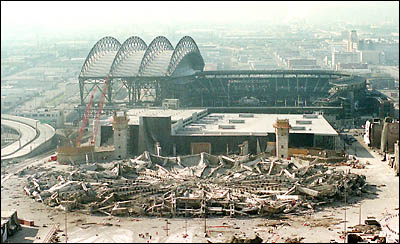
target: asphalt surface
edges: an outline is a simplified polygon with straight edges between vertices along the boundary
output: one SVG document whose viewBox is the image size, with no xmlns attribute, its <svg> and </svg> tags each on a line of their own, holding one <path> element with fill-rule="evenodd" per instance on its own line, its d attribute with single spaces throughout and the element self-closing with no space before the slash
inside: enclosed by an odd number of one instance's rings
<svg viewBox="0 0 400 244">
<path fill-rule="evenodd" d="M 24 148 L 24 146 L 34 139 L 37 135 L 36 130 L 30 126 L 23 123 L 9 120 L 5 119 L 1 119 L 1 124 L 11 127 L 15 129 L 20 132 L 21 136 L 20 140 L 14 142 L 6 147 L 1 149 L 1 158 L 4 159 L 9 158 L 6 156 L 11 156 L 9 155 L 16 153 L 19 149 L 18 155 L 16 155 L 16 156 L 25 154 L 30 152 L 30 147 Z"/>
<path fill-rule="evenodd" d="M 21 131 L 21 148 L 18 141 L 15 142 L 6 147 L 1 150 L 1 159 L 4 160 L 8 159 L 19 158 L 29 154 L 44 143 L 50 140 L 54 137 L 55 133 L 55 129 L 47 124 L 43 124 L 36 120 L 28 119 L 23 117 L 8 115 L 2 115 L 1 123 L 4 123 L 9 126 Z M 37 130 L 33 127 L 37 126 Z"/>
</svg>

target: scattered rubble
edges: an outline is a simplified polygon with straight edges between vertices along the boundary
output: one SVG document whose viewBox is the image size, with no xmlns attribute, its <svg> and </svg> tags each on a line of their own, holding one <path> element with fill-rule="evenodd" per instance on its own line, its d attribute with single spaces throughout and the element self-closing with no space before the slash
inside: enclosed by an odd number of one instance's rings
<svg viewBox="0 0 400 244">
<path fill-rule="evenodd" d="M 67 211 L 76 210 L 109 215 L 154 216 L 195 216 L 214 215 L 245 216 L 252 215 L 269 216 L 281 214 L 293 214 L 312 213 L 316 206 L 342 199 L 346 193 L 348 197 L 355 195 L 360 196 L 366 189 L 365 176 L 327 167 L 326 163 L 319 163 L 318 158 L 311 162 L 300 160 L 271 160 L 262 156 L 215 156 L 204 153 L 195 155 L 176 157 L 160 157 L 146 152 L 134 159 L 115 161 L 110 163 L 74 165 L 63 171 L 33 166 L 20 174 L 31 173 L 23 190 L 33 198 L 50 206 Z"/>
<path fill-rule="evenodd" d="M 360 169 L 364 169 L 365 167 L 365 165 L 360 162 L 359 159 L 354 158 L 356 157 L 351 157 L 351 159 L 346 161 L 347 162 L 342 161 L 334 163 L 330 163 L 326 165 L 331 166 L 348 166 L 352 168 Z M 366 165 L 368 165 L 371 163 L 367 162 L 366 161 Z"/>
<path fill-rule="evenodd" d="M 233 235 L 231 239 L 228 243 L 261 243 L 263 242 L 263 238 L 262 240 L 257 234 L 254 238 L 243 237 L 239 237 L 235 235 Z"/>
<path fill-rule="evenodd" d="M 288 237 L 289 238 L 286 238 L 284 242 L 287 243 L 301 243 L 301 241 L 305 238 L 303 237 L 296 237 L 292 238 Z"/>
<path fill-rule="evenodd" d="M 382 228 L 380 223 L 373 217 L 369 217 L 365 220 L 365 224 L 361 224 L 350 227 L 351 231 L 348 231 L 347 239 L 349 243 L 366 243 L 364 242 L 373 243 L 386 243 L 386 241 L 387 233 L 382 232 Z"/>
</svg>

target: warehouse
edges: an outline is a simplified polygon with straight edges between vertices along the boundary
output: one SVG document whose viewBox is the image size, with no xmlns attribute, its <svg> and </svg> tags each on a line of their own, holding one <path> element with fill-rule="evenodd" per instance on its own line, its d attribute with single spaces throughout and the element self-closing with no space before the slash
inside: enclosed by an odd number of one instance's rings
<svg viewBox="0 0 400 244">
<path fill-rule="evenodd" d="M 254 154 L 266 151 L 273 151 L 275 146 L 275 129 L 272 124 L 278 119 L 288 119 L 291 126 L 289 134 L 289 148 L 317 148 L 333 150 L 337 149 L 339 138 L 337 133 L 322 115 L 316 114 L 264 114 L 242 113 L 208 113 L 207 109 L 192 110 L 152 109 L 134 109 L 125 112 L 128 119 L 127 154 L 133 156 L 147 151 L 157 154 L 157 149 L 159 154 L 164 156 L 193 154 L 204 152 L 215 154 L 239 153 L 244 154 L 250 153 Z M 119 145 L 118 140 L 115 144 L 111 124 L 112 118 L 108 118 L 108 124 L 103 123 L 100 134 L 100 145 Z"/>
</svg>

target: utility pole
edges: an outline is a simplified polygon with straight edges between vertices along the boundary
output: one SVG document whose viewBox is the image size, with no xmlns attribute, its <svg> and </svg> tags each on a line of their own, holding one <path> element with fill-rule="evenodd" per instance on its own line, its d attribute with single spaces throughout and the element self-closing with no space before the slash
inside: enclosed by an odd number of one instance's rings
<svg viewBox="0 0 400 244">
<path fill-rule="evenodd" d="M 345 187 L 344 203 L 344 232 L 343 230 L 344 236 L 344 243 L 346 243 L 347 236 L 346 221 L 347 221 L 346 218 L 346 192 L 347 194 L 346 189 Z"/>
<path fill-rule="evenodd" d="M 204 233 L 207 234 L 207 228 L 206 215 L 206 211 L 205 209 L 204 216 Z"/>
<path fill-rule="evenodd" d="M 204 189 L 202 189 L 202 206 L 204 213 L 204 231 L 206 237 L 207 235 L 206 219 L 207 210 L 206 206 L 205 193 Z"/>
<path fill-rule="evenodd" d="M 166 232 L 166 236 L 168 236 L 168 229 L 169 231 L 168 225 L 169 223 L 167 218 L 166 221 L 166 229 L 165 227 Z"/>
<path fill-rule="evenodd" d="M 68 240 L 67 229 L 67 206 L 65 206 L 65 242 L 66 244 Z"/>
<path fill-rule="evenodd" d="M 187 200 L 185 203 L 185 239 L 187 236 Z"/>
</svg>

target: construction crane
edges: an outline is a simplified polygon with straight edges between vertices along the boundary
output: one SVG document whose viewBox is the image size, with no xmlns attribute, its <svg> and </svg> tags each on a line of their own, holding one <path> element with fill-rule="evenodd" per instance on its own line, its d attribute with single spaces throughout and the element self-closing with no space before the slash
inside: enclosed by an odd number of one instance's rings
<svg viewBox="0 0 400 244">
<path fill-rule="evenodd" d="M 89 101 L 86 107 L 85 113 L 82 120 L 82 124 L 79 130 L 79 133 L 77 138 L 76 139 L 76 147 L 80 147 L 82 138 L 84 133 L 84 130 L 88 121 L 88 118 L 93 101 L 97 86 L 93 89 L 93 90 Z M 95 141 L 96 135 L 98 130 L 99 120 L 103 107 L 107 89 L 108 89 L 108 84 L 109 78 L 108 76 L 105 80 L 104 86 L 102 91 L 102 95 L 100 99 L 99 107 L 95 118 L 95 124 L 92 136 L 91 145 L 93 145 Z"/>
<path fill-rule="evenodd" d="M 92 136 L 91 143 L 89 144 L 94 145 L 95 143 L 96 137 L 99 125 L 99 121 L 104 105 L 106 94 L 107 89 L 108 89 L 109 78 L 108 76 L 105 80 L 105 82 L 102 93 L 103 96 L 101 96 L 99 106 L 95 119 L 94 123 L 94 127 Z"/>
<path fill-rule="evenodd" d="M 76 146 L 79 147 L 80 147 L 80 143 L 83 135 L 84 134 L 84 130 L 86 126 L 88 119 L 88 118 L 92 104 L 95 92 L 97 88 L 97 85 L 92 92 L 90 98 L 90 99 L 86 107 L 84 115 L 82 121 L 81 127 L 80 127 L 78 136 L 76 139 Z"/>
</svg>

